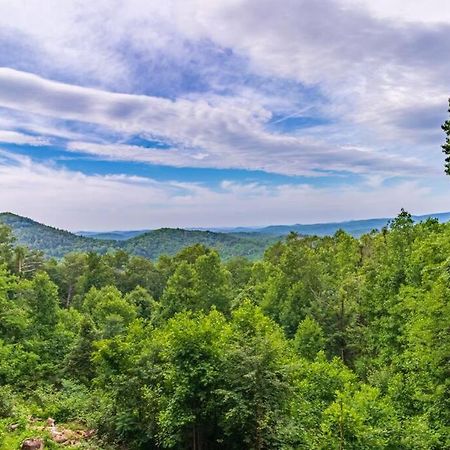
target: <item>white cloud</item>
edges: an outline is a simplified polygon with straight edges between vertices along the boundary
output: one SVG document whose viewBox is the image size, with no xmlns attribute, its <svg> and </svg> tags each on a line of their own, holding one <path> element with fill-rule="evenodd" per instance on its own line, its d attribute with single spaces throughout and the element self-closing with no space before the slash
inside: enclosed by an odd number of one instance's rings
<svg viewBox="0 0 450 450">
<path fill-rule="evenodd" d="M 407 1 L 403 0 L 344 0 L 344 3 L 348 4 L 353 7 L 361 7 L 366 8 L 372 13 L 381 18 L 386 19 L 409 22 L 442 23 L 450 23 L 450 3 L 444 0 L 411 0 Z"/>
<path fill-rule="evenodd" d="M 126 229 L 155 228 L 164 226 L 189 227 L 248 225 L 266 225 L 272 223 L 305 223 L 315 221 L 335 221 L 360 218 L 395 215 L 402 206 L 415 213 L 445 210 L 448 200 L 446 194 L 436 195 L 414 182 L 403 183 L 374 190 L 361 187 L 317 188 L 306 185 L 281 185 L 273 187 L 256 183 L 238 183 L 227 181 L 222 183 L 221 189 L 215 190 L 196 183 L 162 182 L 139 177 L 87 175 L 36 163 L 27 158 L 0 151 L 0 210 L 23 214 L 58 227 L 73 229 Z"/>
<path fill-rule="evenodd" d="M 28 135 L 21 133 L 8 130 L 0 130 L 0 142 L 9 143 L 20 145 L 42 146 L 50 144 L 50 142 L 48 139 L 38 136 L 34 136 Z"/>
</svg>

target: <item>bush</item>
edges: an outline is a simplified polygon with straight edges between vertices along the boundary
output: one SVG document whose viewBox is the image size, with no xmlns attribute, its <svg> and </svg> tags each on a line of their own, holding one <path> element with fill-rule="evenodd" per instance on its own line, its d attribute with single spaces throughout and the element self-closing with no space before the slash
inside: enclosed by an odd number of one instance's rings
<svg viewBox="0 0 450 450">
<path fill-rule="evenodd" d="M 3 386 L 0 386 L 0 418 L 6 418 L 14 415 L 14 407 L 16 399 L 15 400 L 15 395 L 11 387 L 7 385 Z"/>
<path fill-rule="evenodd" d="M 76 420 L 85 421 L 93 407 L 93 401 L 86 386 L 67 380 L 63 380 L 61 388 L 57 390 L 51 387 L 41 387 L 36 392 L 36 400 L 38 407 L 35 414 L 43 418 L 52 417 L 57 422 L 64 422 Z"/>
</svg>

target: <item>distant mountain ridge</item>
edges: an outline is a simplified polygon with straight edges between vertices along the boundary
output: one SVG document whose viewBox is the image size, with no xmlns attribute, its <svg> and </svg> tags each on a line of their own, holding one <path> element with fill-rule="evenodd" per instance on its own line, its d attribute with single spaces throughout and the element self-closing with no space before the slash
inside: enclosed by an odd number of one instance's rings
<svg viewBox="0 0 450 450">
<path fill-rule="evenodd" d="M 216 249 L 224 259 L 237 256 L 243 256 L 252 259 L 261 257 L 267 247 L 293 231 L 303 235 L 333 235 L 337 230 L 341 229 L 356 237 L 387 225 L 391 218 L 382 218 L 330 223 L 283 225 L 276 225 L 260 228 L 243 227 L 205 230 L 170 228 L 163 228 L 155 230 L 144 230 L 101 232 L 83 232 L 77 234 L 42 224 L 31 219 L 11 213 L 0 213 L 0 222 L 4 223 L 12 229 L 18 243 L 43 252 L 46 256 L 59 258 L 70 252 L 79 251 L 86 252 L 91 251 L 102 253 L 121 249 L 135 255 L 139 255 L 153 260 L 164 254 L 173 255 L 185 247 L 199 243 Z M 414 221 L 422 221 L 432 217 L 444 222 L 450 221 L 450 212 L 413 216 Z"/>
<path fill-rule="evenodd" d="M 233 227 L 189 228 L 190 231 L 208 231 L 218 233 L 231 234 L 239 236 L 245 236 L 261 234 L 275 236 L 284 236 L 292 232 L 296 232 L 303 235 L 315 235 L 320 236 L 333 235 L 337 230 L 341 229 L 354 236 L 358 237 L 373 230 L 380 230 L 390 222 L 394 217 L 365 219 L 336 222 L 308 224 L 278 225 L 272 225 L 264 227 Z M 98 239 L 105 239 L 124 240 L 135 237 L 149 232 L 153 230 L 124 230 L 122 231 L 100 232 L 84 231 L 75 233 L 78 235 Z M 438 213 L 412 216 L 414 221 L 419 222 L 431 218 L 435 218 L 442 222 L 450 221 L 450 212 L 442 212 Z"/>
<path fill-rule="evenodd" d="M 395 218 L 390 218 L 380 218 L 355 220 L 339 222 L 308 224 L 282 225 L 274 225 L 254 230 L 259 233 L 280 236 L 295 232 L 305 235 L 315 235 L 320 236 L 333 235 L 337 230 L 341 229 L 354 236 L 358 237 L 373 230 L 380 230 Z M 435 218 L 444 223 L 450 221 L 450 212 L 442 212 L 433 214 L 419 215 L 413 215 L 412 217 L 415 222 L 419 222 L 431 218 Z"/>
</svg>

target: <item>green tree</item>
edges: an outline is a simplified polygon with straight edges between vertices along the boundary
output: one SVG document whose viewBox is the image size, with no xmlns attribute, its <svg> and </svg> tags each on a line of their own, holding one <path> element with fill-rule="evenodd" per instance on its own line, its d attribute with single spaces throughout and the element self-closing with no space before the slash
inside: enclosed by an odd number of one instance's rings
<svg viewBox="0 0 450 450">
<path fill-rule="evenodd" d="M 202 307 L 197 303 L 198 299 L 195 288 L 196 286 L 196 273 L 192 265 L 184 261 L 182 261 L 177 267 L 174 273 L 169 279 L 161 299 L 162 313 L 165 317 L 170 317 L 179 312 L 189 310 L 197 311 Z"/>
<path fill-rule="evenodd" d="M 444 143 L 442 147 L 443 151 L 446 156 L 445 161 L 445 173 L 450 176 L 450 119 L 446 120 L 442 126 L 442 128 L 446 135 L 446 142 Z M 450 98 L 449 101 L 449 111 L 448 111 L 450 114 Z"/>
<path fill-rule="evenodd" d="M 24 302 L 20 303 L 19 301 L 11 299 L 11 295 L 17 287 L 15 278 L 11 275 L 3 263 L 0 267 L 0 338 L 10 342 L 20 342 L 24 337 L 26 331 L 30 324 L 29 312 Z"/>
<path fill-rule="evenodd" d="M 13 236 L 10 228 L 2 223 L 0 223 L 0 264 L 5 263 L 9 265 L 11 262 L 13 251 L 13 244 L 15 240 L 14 236 Z"/>
<path fill-rule="evenodd" d="M 95 371 L 94 366 L 91 360 L 95 350 L 95 341 L 100 338 L 100 334 L 96 331 L 94 322 L 88 317 L 84 317 L 82 321 L 80 331 L 74 346 L 67 355 L 64 364 L 64 371 L 67 376 L 71 378 L 75 378 L 85 384 L 89 384 L 95 375 Z"/>
<path fill-rule="evenodd" d="M 135 305 L 131 304 L 125 300 L 119 290 L 113 286 L 107 286 L 100 289 L 93 288 L 89 291 L 84 300 L 83 308 L 89 315 L 92 319 L 101 337 L 110 337 L 125 332 L 127 327 L 137 316 L 137 309 Z"/>
<path fill-rule="evenodd" d="M 66 255 L 63 260 L 58 266 L 60 278 L 61 294 L 63 298 L 63 303 L 66 308 L 71 306 L 74 298 L 78 297 L 80 301 L 80 297 L 84 294 L 83 277 L 88 272 L 88 264 L 87 255 L 83 253 L 71 253 Z"/>
<path fill-rule="evenodd" d="M 194 289 L 197 303 L 202 310 L 207 311 L 213 306 L 223 312 L 229 311 L 230 293 L 231 288 L 230 281 L 230 274 L 221 264 L 219 255 L 215 252 L 211 252 L 197 258 L 194 264 L 195 275 L 194 282 Z"/>
<path fill-rule="evenodd" d="M 27 299 L 32 311 L 32 319 L 36 330 L 41 330 L 50 333 L 54 328 L 58 320 L 58 316 L 59 302 L 57 286 L 51 281 L 47 273 L 39 271 L 31 281 L 29 285 L 29 289 L 26 292 Z"/>
<path fill-rule="evenodd" d="M 148 320 L 154 320 L 158 318 L 160 314 L 160 303 L 155 301 L 152 297 L 147 290 L 139 286 L 138 286 L 124 296 L 124 300 L 128 303 L 135 306 L 137 313 L 138 317 Z"/>
<path fill-rule="evenodd" d="M 291 384 L 290 369 L 292 355 L 282 329 L 262 313 L 261 309 L 246 302 L 232 314 L 230 341 L 224 355 L 223 379 L 219 392 L 218 409 L 221 413 L 220 422 L 227 439 L 225 448 L 238 450 L 244 448 L 256 450 L 281 448 L 283 440 L 283 427 L 285 423 Z"/>
<path fill-rule="evenodd" d="M 307 316 L 299 325 L 295 334 L 294 343 L 296 349 L 299 355 L 308 359 L 314 359 L 319 351 L 324 350 L 325 346 L 325 339 L 323 331 L 319 324 L 314 319 L 309 316 Z"/>
<path fill-rule="evenodd" d="M 128 293 L 139 286 L 147 290 L 153 298 L 158 299 L 161 297 L 165 282 L 164 276 L 155 266 L 152 262 L 142 257 L 136 256 L 131 256 L 129 259 L 125 268 L 123 284 L 123 291 Z"/>
</svg>

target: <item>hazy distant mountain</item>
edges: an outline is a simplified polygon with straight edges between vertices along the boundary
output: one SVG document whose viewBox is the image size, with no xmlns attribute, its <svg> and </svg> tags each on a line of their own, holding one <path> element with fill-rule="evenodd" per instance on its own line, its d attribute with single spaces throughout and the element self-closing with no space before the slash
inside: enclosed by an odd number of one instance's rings
<svg viewBox="0 0 450 450">
<path fill-rule="evenodd" d="M 189 228 L 189 231 L 207 231 L 218 233 L 232 234 L 239 237 L 251 238 L 262 234 L 272 236 L 284 236 L 292 232 L 296 232 L 303 235 L 315 235 L 320 236 L 333 235 L 337 230 L 341 229 L 356 237 L 358 237 L 373 230 L 379 230 L 388 224 L 393 218 L 375 218 L 371 219 L 367 219 L 338 222 L 307 224 L 279 225 L 273 225 L 265 227 L 231 227 Z M 76 234 L 97 239 L 114 240 L 126 240 L 150 232 L 150 230 L 133 230 L 129 231 L 93 232 L 86 231 L 76 233 Z M 422 221 L 428 218 L 437 218 L 441 222 L 445 222 L 450 221 L 450 212 L 445 212 L 423 215 L 413 216 L 414 221 Z"/>
<path fill-rule="evenodd" d="M 74 233 L 79 236 L 94 238 L 102 240 L 115 240 L 120 241 L 129 239 L 143 234 L 152 230 L 142 230 L 120 231 L 99 232 L 91 231 L 81 231 Z"/>
<path fill-rule="evenodd" d="M 305 224 L 283 225 L 275 225 L 258 228 L 254 227 L 216 228 L 211 230 L 226 233 L 238 233 L 247 232 L 277 236 L 283 236 L 292 232 L 296 232 L 303 235 L 315 235 L 320 236 L 333 235 L 337 230 L 341 229 L 354 236 L 358 237 L 373 230 L 379 230 L 386 226 L 392 218 L 376 218 L 372 219 L 367 219 L 328 223 Z M 436 218 L 441 222 L 446 222 L 450 220 L 450 212 L 437 213 L 415 216 L 413 218 L 416 222 L 423 221 L 429 218 Z"/>
</svg>

